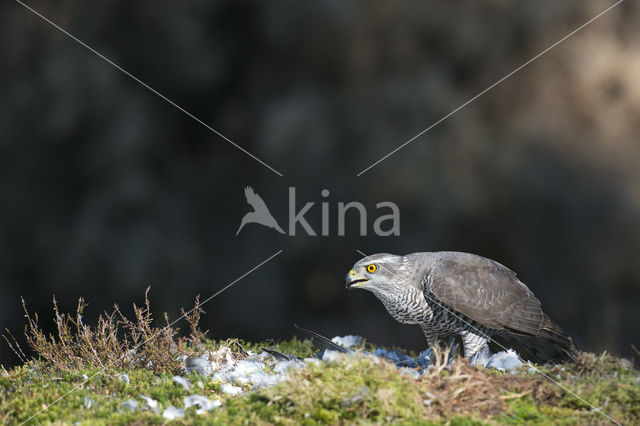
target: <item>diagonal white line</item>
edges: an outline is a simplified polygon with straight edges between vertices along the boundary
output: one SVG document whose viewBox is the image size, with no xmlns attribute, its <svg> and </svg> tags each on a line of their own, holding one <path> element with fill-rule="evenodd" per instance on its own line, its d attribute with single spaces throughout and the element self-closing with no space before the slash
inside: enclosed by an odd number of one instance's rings
<svg viewBox="0 0 640 426">
<path fill-rule="evenodd" d="M 279 251 L 275 253 L 271 256 L 245 273 L 211 296 L 200 304 L 203 305 L 211 300 L 235 284 L 239 281 L 259 268 L 277 256 L 281 254 L 284 250 L 280 249 Z M 176 320 L 169 324 L 169 326 L 174 324 L 183 318 L 187 315 L 194 311 L 195 308 L 189 311 L 185 314 Z"/>
<path fill-rule="evenodd" d="M 599 408 L 595 406 L 578 395 L 539 369 L 529 361 L 526 361 L 516 354 L 521 362 L 535 369 L 537 373 L 539 373 L 553 383 L 560 387 L 566 392 L 578 399 L 589 406 L 595 411 L 597 411 L 613 423 L 617 425 L 622 426 L 621 423 L 611 417 Z M 483 332 L 453 311 L 437 300 L 433 298 L 425 292 L 424 295 L 426 297 L 434 303 L 441 307 L 456 318 L 475 330 L 480 334 L 493 342 L 507 352 L 509 348 L 507 348 Z M 399 277 L 392 271 L 380 264 L 378 264 L 397 278 Z M 356 252 L 368 259 L 371 258 L 356 248 Z"/>
<path fill-rule="evenodd" d="M 356 175 L 358 177 L 377 165 L 421 136 L 462 109 L 482 96 L 521 70 L 547 53 L 583 29 L 596 20 L 610 11 L 625 0 L 618 0 L 618 1 L 556 42 L 539 53 L 535 56 L 504 76 L 488 87 L 441 118 L 419 133 L 388 153 L 378 160 L 367 167 Z"/>
<path fill-rule="evenodd" d="M 70 38 L 96 55 L 141 85 L 174 107 L 218 136 L 275 173 L 281 177 L 284 175 L 227 137 L 211 126 L 200 119 L 190 112 L 173 101 L 114 62 L 61 27 L 43 15 L 26 4 L 19 0 L 15 1 Z"/>
<path fill-rule="evenodd" d="M 102 368 L 66 393 L 53 401 L 21 423 L 19 425 L 24 425 L 46 410 L 83 386 L 88 382 L 97 376 L 105 372 L 104 368 Z M 201 303 L 200 306 L 205 304 L 262 266 L 282 253 L 284 251 L 281 249 L 242 275 L 237 278 Z M 182 319 L 187 315 L 194 311 L 195 307 L 181 316 L 152 335 L 144 341 L 135 346 L 131 351 L 135 351 L 143 345 L 159 336 L 162 332 Z M 125 357 L 123 356 L 120 360 Z"/>
</svg>

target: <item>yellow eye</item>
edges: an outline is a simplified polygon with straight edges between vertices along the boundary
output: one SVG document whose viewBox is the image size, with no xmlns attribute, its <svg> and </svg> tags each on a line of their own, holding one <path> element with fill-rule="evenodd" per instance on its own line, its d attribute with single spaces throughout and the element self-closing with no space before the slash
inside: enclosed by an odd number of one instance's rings
<svg viewBox="0 0 640 426">
<path fill-rule="evenodd" d="M 375 264 L 371 264 L 366 267 L 366 270 L 371 273 L 375 272 L 377 270 L 377 266 Z"/>
</svg>

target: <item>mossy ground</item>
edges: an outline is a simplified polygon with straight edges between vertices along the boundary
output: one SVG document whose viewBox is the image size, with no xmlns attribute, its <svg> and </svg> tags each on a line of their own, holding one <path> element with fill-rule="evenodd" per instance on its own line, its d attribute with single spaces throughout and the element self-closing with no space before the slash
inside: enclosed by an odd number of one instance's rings
<svg viewBox="0 0 640 426">
<path fill-rule="evenodd" d="M 150 411 L 129 412 L 122 407 L 124 401 L 145 395 L 158 401 L 163 409 L 171 405 L 181 407 L 184 396 L 196 394 L 223 401 L 223 406 L 198 416 L 193 408 L 187 410 L 185 417 L 172 422 L 178 424 L 207 423 L 216 424 L 379 423 L 384 422 L 450 424 L 559 424 L 608 423 L 606 418 L 539 374 L 527 372 L 526 368 L 513 374 L 475 368 L 460 359 L 450 368 L 436 369 L 416 379 L 400 372 L 392 363 L 370 356 L 358 354 L 339 362 L 306 364 L 304 368 L 292 370 L 288 381 L 239 396 L 228 396 L 221 392 L 220 383 L 209 377 L 188 375 L 193 387 L 187 390 L 173 382 L 174 371 L 162 373 L 139 367 L 127 370 L 130 381 L 126 383 L 118 377 L 123 371 L 113 369 L 105 371 L 97 367 L 60 373 L 43 361 L 33 361 L 0 374 L 0 422 L 19 423 L 46 407 L 32 422 L 61 424 L 168 423 L 163 417 Z M 606 355 L 581 354 L 577 364 L 542 368 L 546 374 L 624 424 L 637 424 L 640 420 L 640 373 L 627 363 Z M 254 350 L 266 346 L 305 357 L 316 352 L 309 341 L 293 340 L 279 343 L 207 342 L 207 346 L 230 345 L 241 357 L 243 350 Z M 51 402 L 69 393 L 55 404 Z M 94 401 L 89 409 L 86 400 Z"/>
<path fill-rule="evenodd" d="M 233 358 L 241 359 L 266 347 L 303 358 L 312 357 L 318 352 L 309 340 L 251 343 L 238 340 L 212 341 L 198 327 L 200 312 L 198 298 L 193 309 L 182 314 L 189 327 L 186 337 L 165 317 L 165 326 L 157 326 L 152 318 L 147 291 L 143 306 L 134 306 L 134 319 L 127 319 L 117 307 L 99 318 L 96 327 L 83 323 L 81 316 L 87 304 L 80 298 L 75 314 L 61 314 L 54 303 L 56 335 L 45 334 L 39 326 L 37 315 L 30 315 L 25 306 L 27 321 L 25 336 L 33 355 L 26 355 L 8 330 L 3 337 L 24 363 L 7 371 L 0 366 L 0 422 L 16 424 L 29 420 L 33 423 L 66 424 L 164 424 L 168 422 L 161 414 L 143 410 L 129 411 L 122 406 L 126 400 L 135 399 L 142 405 L 144 395 L 159 402 L 160 413 L 169 406 L 182 408 L 184 397 L 197 394 L 222 402 L 222 406 L 200 415 L 192 408 L 187 409 L 184 417 L 171 422 L 178 424 L 257 424 L 376 423 L 469 425 L 474 424 L 608 424 L 609 419 L 592 407 L 597 407 L 622 424 L 640 424 L 640 373 L 630 362 L 610 356 L 581 353 L 575 364 L 538 367 L 547 377 L 526 367 L 512 373 L 473 367 L 466 361 L 458 359 L 450 366 L 432 361 L 433 368 L 416 378 L 406 374 L 388 361 L 363 353 L 374 349 L 368 342 L 362 342 L 355 354 L 333 362 L 306 362 L 303 368 L 289 370 L 289 379 L 274 386 L 253 391 L 246 384 L 243 395 L 230 396 L 222 392 L 222 384 L 209 376 L 186 375 L 192 385 L 189 391 L 173 381 L 174 374 L 184 374 L 183 357 L 214 352 L 222 346 L 230 350 Z M 120 378 L 125 372 L 129 381 Z"/>
</svg>

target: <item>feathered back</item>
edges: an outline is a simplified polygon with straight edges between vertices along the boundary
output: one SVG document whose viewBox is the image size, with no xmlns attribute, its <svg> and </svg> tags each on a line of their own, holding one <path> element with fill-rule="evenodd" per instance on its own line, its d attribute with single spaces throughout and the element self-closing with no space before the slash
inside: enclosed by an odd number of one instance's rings
<svg viewBox="0 0 640 426">
<path fill-rule="evenodd" d="M 521 343 L 525 345 L 530 342 L 528 337 L 549 339 L 554 344 L 550 345 L 569 358 L 575 358 L 575 348 L 566 333 L 543 312 L 540 302 L 526 285 L 519 280 L 514 272 L 497 262 L 480 256 L 465 253 L 449 252 L 425 253 L 431 257 L 436 254 L 436 259 L 431 259 L 431 267 L 424 273 L 425 297 L 434 297 L 445 306 L 464 315 L 487 328 L 509 332 Z"/>
</svg>

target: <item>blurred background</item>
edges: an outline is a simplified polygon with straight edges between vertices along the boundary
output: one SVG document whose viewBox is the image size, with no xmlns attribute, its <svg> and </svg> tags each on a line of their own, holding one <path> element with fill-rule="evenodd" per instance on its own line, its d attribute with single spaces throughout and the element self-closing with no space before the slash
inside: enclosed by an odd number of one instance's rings
<svg viewBox="0 0 640 426">
<path fill-rule="evenodd" d="M 132 302 L 141 303 L 147 286 L 156 317 L 178 318 L 180 306 L 190 308 L 197 293 L 205 299 L 282 248 L 283 253 L 206 304 L 203 325 L 213 338 L 275 339 L 292 337 L 295 323 L 329 336 L 357 333 L 376 343 L 420 350 L 426 345 L 419 329 L 395 323 L 372 294 L 344 289 L 344 275 L 363 253 L 456 250 L 488 256 L 515 270 L 542 302 L 546 312 L 572 335 L 580 349 L 632 356 L 631 343 L 640 346 L 640 142 L 640 3 L 627 1 L 362 176 L 356 174 L 613 3 L 602 1 L 329 1 L 101 1 L 29 1 L 30 5 L 285 175 L 281 178 L 12 1 L 0 6 L 0 170 L 0 326 L 20 336 L 25 323 L 20 297 L 46 328 L 53 325 L 52 300 L 54 293 L 63 311 L 73 311 L 79 296 L 90 302 L 85 323 L 116 303 L 129 313 Z M 282 226 L 287 228 L 288 188 L 295 185 L 298 206 L 316 202 L 306 217 L 318 233 L 321 225 L 320 201 L 329 202 L 331 236 L 289 236 L 252 224 L 235 236 L 242 216 L 250 210 L 242 191 L 247 184 L 255 188 Z M 371 232 L 379 201 L 394 201 L 401 210 L 401 236 L 377 237 Z M 361 201 L 368 209 L 368 237 L 360 237 L 357 216 L 348 216 L 346 237 L 337 236 L 337 202 Z M 4 342 L 0 343 L 0 363 L 9 366 L 17 362 Z"/>
</svg>

